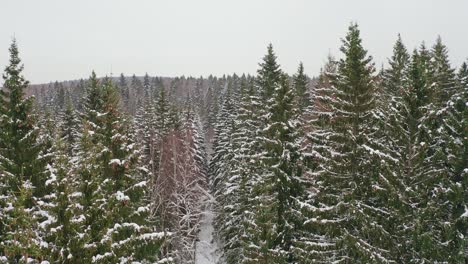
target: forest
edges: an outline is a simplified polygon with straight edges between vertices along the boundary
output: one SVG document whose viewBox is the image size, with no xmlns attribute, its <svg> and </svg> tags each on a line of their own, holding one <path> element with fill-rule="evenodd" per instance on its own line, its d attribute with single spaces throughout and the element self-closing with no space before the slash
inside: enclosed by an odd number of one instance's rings
<svg viewBox="0 0 468 264">
<path fill-rule="evenodd" d="M 294 75 L 285 74 L 271 43 L 258 65 L 256 74 L 192 77 L 131 76 L 99 76 L 94 71 L 84 79 L 31 85 L 24 76 L 17 41 L 13 39 L 9 51 L 9 64 L 5 66 L 0 94 L 0 263 L 196 263 L 242 264 L 323 263 L 468 263 L 468 62 L 455 66 L 449 61 L 448 49 L 439 36 L 430 47 L 423 43 L 412 51 L 407 49 L 401 36 L 396 36 L 392 55 L 384 66 L 378 68 L 364 46 L 358 25 L 351 22 L 336 58 L 331 55 L 316 76 L 309 76 L 300 62 Z"/>
</svg>

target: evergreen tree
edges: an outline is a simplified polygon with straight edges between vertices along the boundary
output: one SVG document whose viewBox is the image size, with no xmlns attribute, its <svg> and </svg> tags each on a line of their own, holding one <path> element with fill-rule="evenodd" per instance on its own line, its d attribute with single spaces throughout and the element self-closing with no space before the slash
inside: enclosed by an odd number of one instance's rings
<svg viewBox="0 0 468 264">
<path fill-rule="evenodd" d="M 34 187 L 29 180 L 24 180 L 21 186 L 17 186 L 15 191 L 10 190 L 7 194 L 7 207 L 3 209 L 2 222 L 4 226 L 4 233 L 2 233 L 1 241 L 2 251 L 1 256 L 5 257 L 0 259 L 6 263 L 38 263 L 43 257 L 43 242 L 38 232 L 36 225 L 38 221 L 35 217 L 36 209 L 27 206 L 33 198 L 33 191 Z"/>
<path fill-rule="evenodd" d="M 75 155 L 77 145 L 79 138 L 79 133 L 78 128 L 79 130 L 80 123 L 77 116 L 72 104 L 70 98 L 68 98 L 65 111 L 63 112 L 62 123 L 62 128 L 60 132 L 60 138 L 64 141 L 63 143 L 66 147 L 68 156 L 71 157 Z"/>
<path fill-rule="evenodd" d="M 147 98 L 151 99 L 152 97 L 153 87 L 152 87 L 150 78 L 147 72 L 144 77 L 143 84 L 144 96 Z"/>
<path fill-rule="evenodd" d="M 161 257 L 157 252 L 166 234 L 156 232 L 148 217 L 149 207 L 142 204 L 145 193 L 146 181 L 142 179 L 136 165 L 138 157 L 132 137 L 127 128 L 127 122 L 119 111 L 119 99 L 115 89 L 111 83 L 108 81 L 102 84 L 91 82 L 89 90 L 97 89 L 98 98 L 87 98 L 87 113 L 84 117 L 85 125 L 81 146 L 82 154 L 78 168 L 79 174 L 83 177 L 81 191 L 85 230 L 87 231 L 85 248 L 89 249 L 89 258 L 94 262 L 100 263 L 138 261 L 154 261 Z M 95 79 L 94 73 L 91 79 Z"/>
<path fill-rule="evenodd" d="M 451 98 L 456 89 L 456 80 L 454 70 L 451 66 L 449 61 L 447 48 L 442 42 L 440 36 L 436 39 L 436 43 L 430 52 L 430 65 L 427 66 L 431 68 L 430 81 L 435 93 L 434 95 L 435 99 L 435 104 L 440 107 L 445 105 Z"/>
<path fill-rule="evenodd" d="M 25 98 L 24 90 L 28 87 L 28 83 L 21 74 L 23 66 L 18 55 L 18 49 L 15 39 L 9 48 L 10 54 L 10 63 L 5 69 L 5 73 L 3 74 L 4 86 L 0 94 L 2 105 L 0 110 L 2 114 L 1 123 L 0 148 L 1 162 L 3 169 L 2 176 L 8 178 L 10 188 L 14 191 L 18 191 L 25 181 L 31 181 L 34 187 L 33 196 L 40 197 L 46 193 L 45 188 L 45 177 L 43 164 L 39 159 L 39 154 L 41 151 L 41 146 L 38 141 L 39 129 L 35 123 L 35 117 L 32 112 L 33 110 L 33 98 Z M 31 206 L 30 202 L 27 206 Z"/>
<path fill-rule="evenodd" d="M 389 205 L 388 201 L 394 199 L 395 194 L 392 187 L 393 180 L 385 172 L 385 160 L 391 160 L 382 149 L 382 143 L 375 132 L 378 131 L 378 114 L 376 107 L 375 95 L 376 89 L 373 74 L 375 70 L 367 51 L 363 48 L 357 24 L 352 24 L 341 48 L 345 57 L 338 62 L 337 73 L 329 76 L 332 86 L 325 88 L 317 99 L 320 103 L 313 109 L 317 118 L 314 125 L 319 129 L 312 132 L 313 148 L 310 154 L 322 161 L 313 167 L 312 175 L 316 190 L 309 208 L 315 216 L 305 221 L 306 227 L 315 231 L 310 244 L 310 258 L 319 261 L 333 261 L 349 259 L 366 262 L 389 262 L 393 257 L 390 253 L 393 241 L 389 234 L 391 220 L 396 216 Z M 326 105 L 325 109 L 320 107 Z"/>
<path fill-rule="evenodd" d="M 310 96 L 307 89 L 308 82 L 308 78 L 306 74 L 305 76 L 303 63 L 301 62 L 299 65 L 297 73 L 293 76 L 294 91 L 295 93 L 296 98 L 296 102 L 299 107 L 300 111 L 302 112 L 309 106 L 310 102 Z"/>
<path fill-rule="evenodd" d="M 400 34 L 398 34 L 397 40 L 393 47 L 393 53 L 392 57 L 388 60 L 389 68 L 384 71 L 383 76 L 383 88 L 384 86 L 386 96 L 391 97 L 398 96 L 402 89 L 404 78 L 406 77 L 410 60 L 410 56 L 407 51 L 407 50 L 402 41 Z M 390 98 L 386 100 L 392 100 Z"/>
<path fill-rule="evenodd" d="M 56 96 L 54 102 L 54 109 L 56 113 L 57 113 L 63 110 L 66 102 L 66 92 L 64 87 L 63 84 L 59 83 L 56 81 L 54 85 L 54 91 L 56 94 Z"/>
<path fill-rule="evenodd" d="M 130 99 L 130 91 L 127 83 L 126 78 L 123 73 L 121 73 L 118 84 L 120 95 L 122 99 L 122 102 L 126 110 L 127 109 L 128 111 Z"/>
<path fill-rule="evenodd" d="M 298 114 L 298 109 L 294 107 L 294 94 L 288 84 L 287 76 L 281 75 L 279 84 L 274 90 L 272 104 L 270 108 L 266 126 L 260 134 L 264 151 L 262 159 L 263 164 L 260 178 L 253 188 L 256 195 L 255 204 L 255 220 L 258 227 L 253 240 L 257 243 L 259 250 L 254 258 L 260 263 L 282 263 L 299 261 L 293 255 L 291 251 L 293 240 L 297 239 L 298 231 L 301 227 L 303 221 L 302 216 L 298 213 L 299 201 L 303 199 L 304 185 L 302 178 L 302 171 L 300 147 L 300 142 Z"/>
<path fill-rule="evenodd" d="M 68 148 L 66 138 L 58 138 L 54 146 L 55 152 L 55 158 L 53 163 L 50 167 L 51 174 L 47 184 L 53 189 L 51 197 L 51 203 L 47 209 L 50 220 L 45 227 L 46 231 L 46 239 L 49 243 L 48 250 L 49 259 L 54 262 L 67 263 L 79 263 L 84 261 L 82 252 L 83 246 L 83 241 L 80 236 L 78 227 L 81 219 L 74 218 L 78 215 L 79 209 L 75 194 L 73 191 L 77 186 L 76 177 L 73 173 L 73 164 L 70 157 Z"/>
<path fill-rule="evenodd" d="M 421 77 L 421 82 L 425 82 L 428 92 L 423 97 L 425 104 L 417 110 L 421 113 L 417 124 L 421 134 L 421 144 L 424 150 L 421 163 L 421 172 L 411 175 L 413 180 L 407 184 L 412 184 L 411 193 L 412 204 L 416 205 L 414 211 L 415 226 L 411 233 L 413 237 L 411 250 L 409 258 L 413 260 L 424 261 L 441 261 L 449 259 L 454 262 L 463 259 L 460 248 L 465 244 L 459 235 L 460 222 L 458 220 L 462 210 L 461 206 L 463 193 L 460 179 L 461 171 L 457 163 L 463 162 L 463 151 L 461 146 L 462 130 L 454 123 L 463 124 L 463 119 L 461 112 L 457 111 L 455 105 L 460 104 L 462 99 L 458 99 L 462 93 L 460 87 L 455 81 L 454 73 L 449 63 L 446 49 L 439 38 L 431 53 L 429 58 L 425 49 L 421 49 L 419 57 L 419 69 Z"/>
<path fill-rule="evenodd" d="M 261 89 L 262 93 L 262 100 L 266 103 L 272 98 L 274 90 L 277 86 L 280 80 L 281 72 L 280 65 L 276 62 L 277 58 L 273 50 L 272 44 L 270 43 L 267 48 L 267 54 L 263 58 L 262 62 L 259 65 L 260 68 L 257 72 L 256 82 L 257 86 Z"/>
</svg>

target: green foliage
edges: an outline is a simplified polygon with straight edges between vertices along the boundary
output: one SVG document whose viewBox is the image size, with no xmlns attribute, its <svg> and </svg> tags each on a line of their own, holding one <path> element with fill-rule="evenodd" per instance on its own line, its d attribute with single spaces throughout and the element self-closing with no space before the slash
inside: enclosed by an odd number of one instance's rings
<svg viewBox="0 0 468 264">
<path fill-rule="evenodd" d="M 293 76 L 293 80 L 295 95 L 295 100 L 301 112 L 304 112 L 306 108 L 310 105 L 310 96 L 308 92 L 308 78 L 306 74 L 305 76 L 303 63 L 301 62 L 299 65 L 297 73 Z"/>
</svg>

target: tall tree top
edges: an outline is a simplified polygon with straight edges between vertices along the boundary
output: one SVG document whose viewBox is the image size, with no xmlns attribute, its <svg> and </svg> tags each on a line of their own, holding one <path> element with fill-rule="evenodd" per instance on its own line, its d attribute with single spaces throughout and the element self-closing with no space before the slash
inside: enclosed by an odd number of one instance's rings
<svg viewBox="0 0 468 264">
<path fill-rule="evenodd" d="M 263 99 L 267 100 L 272 97 L 274 89 L 279 82 L 281 77 L 281 71 L 280 66 L 277 62 L 277 57 L 274 52 L 272 44 L 270 43 L 267 48 L 267 54 L 263 58 L 262 62 L 258 64 L 260 67 L 257 72 L 257 84 L 262 91 Z"/>
<path fill-rule="evenodd" d="M 440 35 L 436 41 L 430 52 L 431 58 L 430 65 L 432 69 L 431 74 L 431 81 L 435 89 L 436 103 L 440 105 L 444 105 L 450 98 L 454 92 L 456 87 L 455 74 L 455 70 L 451 67 L 448 55 L 448 51 L 447 47 L 443 44 Z"/>
<path fill-rule="evenodd" d="M 307 92 L 307 88 L 308 78 L 306 74 L 304 72 L 304 67 L 302 62 L 300 62 L 297 73 L 294 76 L 293 80 L 294 86 L 294 90 L 299 109 L 302 112 L 309 104 L 309 95 Z"/>
<path fill-rule="evenodd" d="M 391 68 L 385 70 L 383 74 L 385 88 L 390 95 L 397 95 L 400 88 L 401 90 L 402 83 L 407 72 L 408 67 L 410 62 L 410 56 L 407 50 L 402 41 L 400 34 L 398 34 L 398 38 L 394 45 L 393 49 L 393 53 L 391 57 L 388 61 Z"/>
<path fill-rule="evenodd" d="M 349 26 L 349 30 L 347 36 L 342 40 L 343 44 L 340 50 L 344 53 L 345 57 L 338 64 L 338 72 L 341 77 L 335 81 L 337 88 L 352 96 L 345 99 L 351 103 L 353 107 L 357 107 L 361 111 L 365 111 L 373 107 L 374 99 L 373 101 L 374 86 L 372 83 L 373 73 L 376 71 L 371 56 L 367 56 L 367 51 L 363 47 L 359 29 L 357 24 L 354 23 Z"/>
<path fill-rule="evenodd" d="M 398 69 L 398 70 L 402 69 L 407 66 L 409 62 L 410 56 L 405 46 L 402 41 L 401 35 L 399 33 L 398 36 L 397 40 L 394 45 L 393 50 L 393 54 L 391 58 L 389 59 L 389 63 L 392 67 L 394 69 Z"/>
<path fill-rule="evenodd" d="M 4 87 L 3 92 L 6 97 L 10 97 L 10 101 L 16 99 L 21 100 L 24 94 L 24 89 L 26 89 L 29 83 L 23 76 L 21 73 L 24 67 L 21 63 L 21 59 L 19 58 L 19 54 L 16 39 L 13 39 L 12 43 L 9 49 L 10 53 L 10 58 L 9 60 L 10 64 L 6 67 L 3 75 L 4 83 Z"/>
</svg>

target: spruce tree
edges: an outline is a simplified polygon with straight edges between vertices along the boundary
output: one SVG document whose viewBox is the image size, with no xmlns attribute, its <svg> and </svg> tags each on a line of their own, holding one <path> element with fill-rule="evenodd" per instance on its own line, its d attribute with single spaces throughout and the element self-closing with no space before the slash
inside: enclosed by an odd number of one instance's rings
<svg viewBox="0 0 468 264">
<path fill-rule="evenodd" d="M 344 53 L 344 58 L 339 61 L 336 74 L 329 76 L 332 85 L 324 91 L 322 96 L 317 98 L 320 102 L 315 109 L 318 118 L 315 125 L 319 129 L 313 132 L 311 137 L 317 141 L 311 154 L 323 160 L 312 171 L 316 189 L 315 196 L 309 208 L 316 216 L 306 221 L 306 227 L 316 231 L 316 242 L 312 244 L 313 253 L 310 257 L 322 261 L 333 261 L 349 259 L 366 262 L 386 262 L 392 259 L 390 252 L 394 242 L 388 233 L 391 228 L 388 221 L 396 217 L 388 205 L 395 194 L 392 188 L 392 179 L 387 179 L 385 160 L 390 159 L 381 148 L 383 145 L 377 133 L 379 120 L 375 117 L 381 116 L 376 108 L 376 88 L 373 74 L 375 70 L 371 58 L 363 47 L 357 24 L 352 24 L 340 50 Z M 327 105 L 326 109 L 320 109 L 321 105 Z"/>
<path fill-rule="evenodd" d="M 161 257 L 158 251 L 165 237 L 164 233 L 155 232 L 155 227 L 150 223 L 149 212 L 149 207 L 142 204 L 142 200 L 145 196 L 146 180 L 141 177 L 140 171 L 136 167 L 138 156 L 132 137 L 128 130 L 128 123 L 120 112 L 119 107 L 119 98 L 114 87 L 111 82 L 107 81 L 101 84 L 97 82 L 91 82 L 88 90 L 92 91 L 96 89 L 97 98 L 87 98 L 86 115 L 84 116 L 85 126 L 81 146 L 82 155 L 78 167 L 79 175 L 83 176 L 81 190 L 85 230 L 87 231 L 85 248 L 89 248 L 89 257 L 92 261 L 100 263 L 138 261 L 154 261 Z M 93 73 L 91 79 L 96 79 Z"/>
<path fill-rule="evenodd" d="M 253 239 L 259 242 L 260 251 L 257 257 L 260 263 L 267 263 L 271 262 L 282 263 L 298 261 L 291 252 L 292 243 L 297 237 L 297 232 L 301 227 L 303 221 L 302 216 L 298 213 L 299 201 L 303 199 L 304 189 L 304 183 L 302 179 L 302 156 L 300 150 L 300 123 L 298 119 L 298 110 L 294 105 L 294 94 L 288 83 L 287 76 L 282 75 L 273 94 L 273 101 L 269 111 L 269 115 L 266 125 L 261 134 L 264 153 L 262 160 L 263 165 L 259 181 L 253 188 L 258 198 L 255 202 L 256 220 L 260 233 Z"/>
<path fill-rule="evenodd" d="M 299 109 L 302 113 L 309 106 L 310 102 L 310 96 L 307 89 L 308 82 L 308 78 L 306 74 L 305 76 L 303 63 L 301 62 L 299 65 L 297 73 L 293 76 L 293 80 L 295 96 L 295 100 L 298 106 L 299 106 Z"/>
<path fill-rule="evenodd" d="M 71 157 L 76 154 L 76 149 L 79 138 L 79 131 L 80 122 L 77 117 L 76 112 L 71 102 L 72 101 L 68 97 L 65 110 L 62 115 L 62 128 L 60 131 L 60 138 L 65 142 L 63 143 L 66 147 L 68 156 Z"/>
<path fill-rule="evenodd" d="M 79 229 L 80 219 L 76 218 L 79 214 L 79 204 L 76 195 L 74 191 L 77 186 L 77 177 L 73 173 L 73 165 L 67 144 L 66 138 L 58 138 L 55 143 L 54 148 L 55 157 L 53 163 L 50 167 L 51 174 L 47 183 L 52 189 L 51 202 L 47 209 L 49 215 L 52 220 L 44 227 L 46 230 L 46 240 L 49 244 L 48 249 L 49 260 L 54 262 L 67 263 L 78 263 L 84 261 L 83 254 L 83 241 L 80 236 Z"/>
<path fill-rule="evenodd" d="M 1 176 L 2 180 L 1 206 L 2 222 L 0 228 L 4 236 L 0 236 L 0 247 L 4 256 L 7 256 L 10 262 L 17 261 L 26 262 L 30 258 L 38 261 L 42 254 L 42 235 L 36 227 L 41 219 L 39 207 L 42 199 L 47 193 L 45 182 L 47 176 L 44 159 L 40 155 L 44 150 L 39 137 L 39 128 L 36 124 L 36 119 L 33 113 L 33 98 L 25 98 L 24 90 L 28 87 L 28 83 L 22 75 L 23 66 L 19 57 L 16 41 L 14 39 L 10 47 L 10 64 L 6 67 L 3 75 L 4 85 L 0 92 L 1 112 L 0 125 L 0 166 L 2 170 Z"/>
<path fill-rule="evenodd" d="M 392 57 L 388 60 L 389 68 L 384 71 L 383 78 L 383 85 L 385 88 L 385 92 L 390 96 L 397 96 L 401 91 L 402 87 L 402 83 L 407 73 L 407 69 L 409 64 L 410 59 L 410 55 L 408 54 L 407 50 L 402 41 L 400 34 L 398 34 L 398 38 L 393 47 L 393 52 Z"/>
<path fill-rule="evenodd" d="M 18 47 L 14 39 L 9 49 L 10 53 L 10 64 L 6 67 L 3 75 L 4 83 L 0 96 L 2 104 L 1 109 L 2 117 L 0 121 L 1 125 L 0 146 L 1 162 L 3 169 L 3 177 L 8 177 L 10 188 L 14 191 L 18 191 L 25 181 L 31 181 L 34 187 L 33 196 L 40 197 L 46 193 L 45 188 L 45 169 L 39 159 L 39 154 L 41 150 L 41 146 L 38 141 L 39 128 L 36 124 L 35 116 L 33 113 L 33 97 L 25 98 L 24 90 L 27 88 L 29 83 L 22 75 L 23 66 L 18 55 Z M 32 206 L 29 202 L 28 206 Z"/>
<path fill-rule="evenodd" d="M 0 261 L 6 260 L 3 263 L 38 263 L 43 259 L 44 245 L 37 229 L 37 225 L 38 221 L 35 216 L 36 210 L 28 206 L 31 200 L 34 200 L 33 193 L 34 185 L 28 180 L 24 180 L 21 186 L 16 186 L 14 191 L 10 189 L 7 193 L 6 206 L 3 210 L 2 223 L 4 227 L 1 239 L 2 252 L 0 253 L 4 258 L 0 258 Z"/>
<path fill-rule="evenodd" d="M 119 82 L 118 85 L 121 98 L 122 98 L 122 104 L 123 104 L 125 109 L 128 111 L 129 107 L 130 99 L 130 92 L 126 78 L 122 72 L 119 78 Z"/>
<path fill-rule="evenodd" d="M 434 93 L 435 104 L 440 107 L 445 105 L 451 98 L 456 89 L 456 79 L 455 73 L 450 64 L 448 56 L 448 51 L 447 47 L 443 44 L 440 35 L 437 39 L 435 44 L 430 52 L 430 56 L 431 60 L 429 66 L 431 70 L 430 82 L 433 87 L 435 94 Z"/>
<path fill-rule="evenodd" d="M 274 90 L 277 86 L 280 80 L 281 76 L 281 72 L 280 65 L 276 62 L 277 58 L 274 52 L 272 44 L 270 43 L 267 48 L 267 54 L 263 57 L 262 61 L 259 65 L 259 68 L 257 72 L 256 82 L 257 86 L 261 89 L 261 93 L 262 99 L 265 103 L 272 99 Z"/>
</svg>

